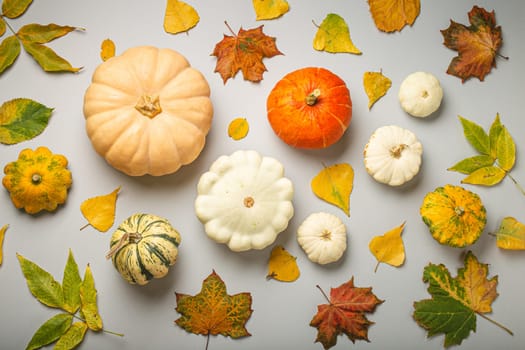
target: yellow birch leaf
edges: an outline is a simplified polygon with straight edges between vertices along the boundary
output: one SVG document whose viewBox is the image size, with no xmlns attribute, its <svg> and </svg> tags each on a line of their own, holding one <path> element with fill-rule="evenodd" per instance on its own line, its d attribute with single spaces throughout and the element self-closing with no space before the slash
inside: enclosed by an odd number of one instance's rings
<svg viewBox="0 0 525 350">
<path fill-rule="evenodd" d="M 273 248 L 270 256 L 268 264 L 268 272 L 267 277 L 268 279 L 272 278 L 279 281 L 286 282 L 293 282 L 300 276 L 300 272 L 296 261 L 296 257 L 292 256 L 284 247 L 278 245 Z"/>
<path fill-rule="evenodd" d="M 374 271 L 376 271 L 381 262 L 397 267 L 401 266 L 405 260 L 405 253 L 404 244 L 401 235 L 405 226 L 405 221 L 401 225 L 391 230 L 380 236 L 375 236 L 369 243 L 369 248 L 372 254 L 375 256 L 378 261 Z"/>
<path fill-rule="evenodd" d="M 120 190 L 120 186 L 112 192 L 108 194 L 90 198 L 81 203 L 80 209 L 82 213 L 87 220 L 89 225 L 102 232 L 105 232 L 110 229 L 114 222 L 115 217 L 116 203 L 118 193 Z M 88 225 L 81 228 L 82 229 Z"/>
<path fill-rule="evenodd" d="M 3 245 L 5 234 L 6 230 L 7 231 L 8 226 L 7 224 L 0 228 L 0 266 L 2 265 L 3 259 Z"/>
<path fill-rule="evenodd" d="M 376 26 L 380 30 L 386 32 L 401 31 L 406 24 L 411 25 L 414 23 L 420 12 L 420 0 L 368 0 L 369 8 Z"/>
<path fill-rule="evenodd" d="M 354 171 L 351 165 L 347 163 L 340 163 L 325 168 L 314 177 L 311 182 L 311 188 L 315 195 L 329 203 L 335 205 L 344 211 L 347 216 L 350 216 L 350 197 L 353 187 Z"/>
<path fill-rule="evenodd" d="M 249 129 L 249 125 L 246 119 L 244 118 L 234 118 L 230 123 L 228 127 L 228 134 L 232 139 L 237 141 L 238 140 L 243 139 L 248 133 Z"/>
<path fill-rule="evenodd" d="M 320 51 L 325 51 L 331 53 L 344 53 L 361 54 L 361 52 L 353 43 L 350 36 L 350 32 L 347 24 L 343 18 L 337 14 L 329 13 L 325 18 L 319 27 L 314 39 L 313 44 L 314 49 Z"/>
<path fill-rule="evenodd" d="M 497 247 L 502 249 L 513 250 L 525 250 L 525 225 L 512 217 L 505 217 L 501 222 L 499 227 L 495 235 L 497 239 L 496 243 Z"/>
<path fill-rule="evenodd" d="M 200 19 L 199 15 L 195 9 L 190 5 L 182 1 L 176 0 L 167 0 L 164 21 L 164 28 L 167 33 L 176 34 L 187 31 L 196 26 Z"/>
<path fill-rule="evenodd" d="M 105 61 L 112 57 L 114 57 L 116 48 L 114 42 L 110 39 L 105 39 L 101 44 L 101 49 L 100 56 L 103 61 Z"/>
<path fill-rule="evenodd" d="M 255 11 L 256 15 L 256 20 L 269 20 L 274 19 L 280 17 L 289 11 L 289 3 L 285 0 L 252 0 L 253 7 Z"/>
<path fill-rule="evenodd" d="M 393 82 L 389 78 L 383 75 L 382 72 L 365 72 L 363 78 L 363 82 L 364 88 L 369 100 L 368 106 L 369 110 L 370 110 L 374 103 L 387 93 L 391 86 Z"/>
</svg>

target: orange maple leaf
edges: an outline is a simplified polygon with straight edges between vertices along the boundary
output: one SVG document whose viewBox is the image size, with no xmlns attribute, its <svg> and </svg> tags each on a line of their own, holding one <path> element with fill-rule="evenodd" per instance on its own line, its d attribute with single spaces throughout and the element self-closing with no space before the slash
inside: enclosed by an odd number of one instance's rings
<svg viewBox="0 0 525 350">
<path fill-rule="evenodd" d="M 447 73 L 461 78 L 463 82 L 471 77 L 477 77 L 480 81 L 484 80 L 485 75 L 489 73 L 492 68 L 496 66 L 496 56 L 502 44 L 502 31 L 500 26 L 496 26 L 495 15 L 494 11 L 488 12 L 482 8 L 474 6 L 468 14 L 470 25 L 469 27 L 451 20 L 448 28 L 440 31 L 444 38 L 444 45 L 450 49 L 458 51 L 458 55 L 452 59 L 448 68 Z"/>
<path fill-rule="evenodd" d="M 329 300 L 322 290 L 321 291 L 330 304 L 318 304 L 318 311 L 311 321 L 310 326 L 318 328 L 318 332 L 316 342 L 320 342 L 325 349 L 329 349 L 336 344 L 338 335 L 344 333 L 354 344 L 356 340 L 364 340 L 368 341 L 368 327 L 373 323 L 366 318 L 364 314 L 368 312 L 373 312 L 377 306 L 383 302 L 372 293 L 372 288 L 361 288 L 355 287 L 352 279 L 336 288 L 331 288 Z"/>
<path fill-rule="evenodd" d="M 225 84 L 229 78 L 233 78 L 240 69 L 242 71 L 244 79 L 254 82 L 260 82 L 263 78 L 263 73 L 267 70 L 262 61 L 264 57 L 269 58 L 283 53 L 278 50 L 275 42 L 276 38 L 268 36 L 263 33 L 263 25 L 249 30 L 240 29 L 237 36 L 225 21 L 225 23 L 234 36 L 224 35 L 223 40 L 216 44 L 212 55 L 217 57 L 216 67 L 214 72 L 219 72 Z"/>
</svg>

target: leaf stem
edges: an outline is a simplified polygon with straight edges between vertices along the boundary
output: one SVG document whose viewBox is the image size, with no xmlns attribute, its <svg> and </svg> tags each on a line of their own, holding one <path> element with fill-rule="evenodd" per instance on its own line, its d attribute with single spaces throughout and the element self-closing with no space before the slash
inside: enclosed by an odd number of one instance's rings
<svg viewBox="0 0 525 350">
<path fill-rule="evenodd" d="M 510 172 L 507 172 L 507 176 L 511 179 L 522 194 L 525 195 L 525 190 L 518 182 L 515 178 L 510 175 Z"/>
<path fill-rule="evenodd" d="M 236 37 L 237 36 L 230 26 L 227 21 L 224 21 L 224 22 L 226 26 L 227 27 L 234 37 Z"/>
<path fill-rule="evenodd" d="M 513 336 L 514 334 L 510 329 L 497 322 L 494 320 L 479 312 L 476 312 L 478 315 L 490 322 L 497 326 L 508 333 Z"/>
<path fill-rule="evenodd" d="M 208 332 L 207 335 L 206 343 L 205 348 L 205 350 L 208 350 L 209 340 L 210 342 L 210 332 Z"/>
<path fill-rule="evenodd" d="M 322 288 L 318 285 L 315 286 L 320 290 L 322 294 L 328 302 L 330 305 L 331 303 L 331 302 L 327 295 Z"/>
<path fill-rule="evenodd" d="M 105 333 L 121 337 L 124 337 L 124 334 L 123 333 L 119 333 L 111 331 L 105 329 L 101 330 Z"/>
<path fill-rule="evenodd" d="M 1 20 L 6 24 L 7 28 L 11 31 L 14 36 L 18 38 L 18 37 L 17 33 L 5 18 L 4 16 L 0 15 Z"/>
</svg>

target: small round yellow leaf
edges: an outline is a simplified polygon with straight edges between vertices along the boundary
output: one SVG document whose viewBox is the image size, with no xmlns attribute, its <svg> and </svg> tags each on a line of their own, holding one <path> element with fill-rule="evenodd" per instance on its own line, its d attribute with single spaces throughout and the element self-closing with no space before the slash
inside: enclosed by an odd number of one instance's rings
<svg viewBox="0 0 525 350">
<path fill-rule="evenodd" d="M 106 39 L 102 42 L 101 47 L 101 49 L 100 56 L 103 61 L 105 61 L 114 56 L 115 56 L 115 52 L 116 50 L 114 42 L 110 39 Z"/>
<path fill-rule="evenodd" d="M 278 245 L 273 248 L 268 264 L 268 272 L 267 277 L 268 279 L 272 278 L 279 281 L 286 282 L 290 282 L 294 281 L 299 277 L 300 273 L 296 260 L 296 257 L 292 256 L 284 247 Z"/>
<path fill-rule="evenodd" d="M 230 123 L 228 127 L 228 135 L 234 140 L 240 140 L 247 136 L 249 130 L 249 126 L 248 122 L 246 118 L 238 117 L 240 118 L 233 119 Z"/>
</svg>

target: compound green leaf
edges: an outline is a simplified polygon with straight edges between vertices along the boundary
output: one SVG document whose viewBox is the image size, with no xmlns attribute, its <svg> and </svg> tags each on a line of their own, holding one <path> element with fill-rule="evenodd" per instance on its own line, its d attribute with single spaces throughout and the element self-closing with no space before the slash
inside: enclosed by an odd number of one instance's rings
<svg viewBox="0 0 525 350">
<path fill-rule="evenodd" d="M 31 139 L 42 133 L 47 126 L 53 110 L 38 102 L 25 98 L 17 98 L 3 103 L 0 107 L 0 142 L 6 144 L 14 144 Z"/>
<path fill-rule="evenodd" d="M 58 340 L 71 326 L 73 318 L 73 314 L 63 313 L 55 315 L 42 324 L 35 333 L 26 347 L 26 350 L 32 350 L 39 349 L 44 346 L 48 345 Z"/>
<path fill-rule="evenodd" d="M 498 161 L 498 165 L 504 170 L 508 172 L 512 169 L 515 163 L 516 157 L 516 147 L 512 137 L 505 126 L 501 126 L 501 130 L 499 133 L 497 140 L 496 153 Z"/>
<path fill-rule="evenodd" d="M 67 260 L 63 275 L 62 286 L 64 294 L 64 302 L 63 309 L 68 312 L 74 314 L 79 308 L 81 303 L 80 296 L 80 287 L 82 283 L 82 280 L 80 276 L 78 266 L 75 260 L 71 250 L 69 250 L 68 260 Z"/>
<path fill-rule="evenodd" d="M 6 31 L 6 23 L 0 16 L 0 37 L 4 35 Z"/>
<path fill-rule="evenodd" d="M 36 264 L 17 253 L 17 257 L 28 286 L 34 297 L 43 304 L 53 308 L 62 308 L 64 304 L 64 296 L 61 284 L 55 280 L 51 274 L 44 270 Z"/>
<path fill-rule="evenodd" d="M 502 125 L 500 119 L 499 114 L 497 114 L 489 130 L 490 150 L 490 154 L 495 160 L 497 157 L 497 149 L 498 139 L 502 129 Z"/>
<path fill-rule="evenodd" d="M 491 186 L 495 185 L 499 183 L 505 178 L 506 174 L 504 170 L 499 167 L 495 166 L 488 166 L 486 167 L 480 168 L 474 171 L 464 178 L 461 182 L 467 184 L 487 186 Z"/>
<path fill-rule="evenodd" d="M 459 118 L 463 127 L 464 134 L 468 142 L 480 153 L 486 155 L 490 155 L 490 143 L 489 136 L 481 126 L 463 117 L 459 116 Z"/>
<path fill-rule="evenodd" d="M 55 345 L 53 349 L 56 350 L 70 350 L 76 348 L 83 340 L 88 328 L 87 324 L 84 322 L 74 322 L 71 326 L 58 340 Z"/>
<path fill-rule="evenodd" d="M 446 170 L 459 172 L 465 174 L 470 174 L 475 171 L 481 168 L 492 166 L 496 160 L 492 156 L 488 155 L 479 155 L 464 159 L 460 161 L 453 166 Z"/>
<path fill-rule="evenodd" d="M 72 67 L 70 63 L 61 57 L 56 54 L 52 49 L 44 45 L 38 43 L 30 42 L 23 41 L 22 43 L 24 48 L 46 72 L 78 72 L 81 68 Z"/>
<path fill-rule="evenodd" d="M 80 287 L 81 311 L 89 328 L 94 331 L 99 331 L 103 329 L 103 325 L 101 317 L 98 312 L 97 299 L 97 291 L 95 287 L 95 283 L 90 266 L 88 265 L 86 268 L 84 278 Z"/>
<path fill-rule="evenodd" d="M 25 12 L 31 4 L 33 0 L 3 0 L 2 5 L 2 15 L 8 18 L 14 19 L 20 16 L 25 13 Z"/>
<path fill-rule="evenodd" d="M 23 26 L 18 30 L 17 35 L 21 41 L 30 42 L 41 44 L 47 43 L 51 41 L 61 37 L 75 30 L 80 29 L 75 27 L 69 26 L 63 26 L 52 23 L 50 24 L 44 25 L 32 23 Z"/>
<path fill-rule="evenodd" d="M 4 39 L 0 44 L 0 74 L 4 72 L 7 68 L 11 66 L 18 57 L 20 53 L 21 48 L 20 43 L 16 37 L 16 36 L 12 35 Z"/>
</svg>

